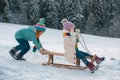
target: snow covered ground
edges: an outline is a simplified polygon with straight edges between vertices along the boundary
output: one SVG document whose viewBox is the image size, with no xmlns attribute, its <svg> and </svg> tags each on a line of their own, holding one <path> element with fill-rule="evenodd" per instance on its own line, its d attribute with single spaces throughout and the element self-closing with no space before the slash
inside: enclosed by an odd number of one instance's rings
<svg viewBox="0 0 120 80">
<path fill-rule="evenodd" d="M 14 46 L 18 44 L 15 39 L 14 36 L 15 32 L 20 29 L 24 27 L 28 27 L 27 25 L 23 25 L 4 23 L 0 23 L 0 65 L 0 80 L 120 80 L 120 38 L 116 38 L 102 37 L 90 35 L 82 34 L 89 49 L 93 54 L 96 54 L 100 56 L 105 56 L 106 58 L 106 59 L 100 66 L 99 71 L 98 69 L 95 73 L 91 74 L 88 69 L 84 70 L 72 70 L 60 68 L 57 68 L 49 66 L 44 66 L 40 64 L 47 61 L 47 56 L 44 56 L 37 52 L 35 53 L 32 52 L 32 49 L 33 45 L 30 41 L 31 49 L 25 56 L 25 59 L 26 57 L 27 61 L 19 61 L 15 60 L 9 55 L 8 51 Z M 62 31 L 63 30 L 59 30 L 51 29 L 47 28 L 47 31 L 42 35 L 40 39 L 44 47 L 45 48 L 51 51 L 62 52 L 64 52 L 63 44 Z M 64 63 L 68 63 L 65 59 L 64 57 L 57 57 L 59 56 L 55 57 L 55 62 Z M 84 50 L 80 45 L 79 44 L 79 49 Z M 114 58 L 114 60 L 111 60 L 111 58 Z M 84 65 L 82 62 L 81 65 Z"/>
</svg>

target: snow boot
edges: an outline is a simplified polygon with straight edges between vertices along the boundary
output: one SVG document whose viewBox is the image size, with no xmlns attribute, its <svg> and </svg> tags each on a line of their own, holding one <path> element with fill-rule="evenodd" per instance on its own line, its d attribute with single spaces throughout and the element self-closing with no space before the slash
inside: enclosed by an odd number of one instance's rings
<svg viewBox="0 0 120 80">
<path fill-rule="evenodd" d="M 16 55 L 17 50 L 15 50 L 14 46 L 9 52 L 12 57 L 15 58 L 15 53 Z"/>
<path fill-rule="evenodd" d="M 93 63 L 89 63 L 87 66 L 91 72 L 91 73 L 95 73 L 93 72 L 99 68 L 99 65 L 96 65 L 96 67 Z"/>
<path fill-rule="evenodd" d="M 19 52 L 17 55 L 16 53 L 16 60 L 22 60 L 26 61 L 26 60 L 25 57 L 24 59 L 22 55 L 21 57 Z"/>
<path fill-rule="evenodd" d="M 105 57 L 99 58 L 97 55 L 95 59 L 95 60 L 97 64 L 99 64 L 105 60 Z"/>
</svg>

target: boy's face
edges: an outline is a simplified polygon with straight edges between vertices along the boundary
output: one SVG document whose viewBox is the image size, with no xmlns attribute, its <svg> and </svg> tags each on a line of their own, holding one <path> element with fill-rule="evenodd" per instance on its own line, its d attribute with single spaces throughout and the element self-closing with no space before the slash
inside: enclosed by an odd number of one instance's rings
<svg viewBox="0 0 120 80">
<path fill-rule="evenodd" d="M 37 37 L 39 37 L 45 32 L 41 31 L 37 31 L 36 34 Z"/>
<path fill-rule="evenodd" d="M 39 36 L 43 34 L 43 31 L 41 31 L 40 33 L 39 31 Z"/>
</svg>

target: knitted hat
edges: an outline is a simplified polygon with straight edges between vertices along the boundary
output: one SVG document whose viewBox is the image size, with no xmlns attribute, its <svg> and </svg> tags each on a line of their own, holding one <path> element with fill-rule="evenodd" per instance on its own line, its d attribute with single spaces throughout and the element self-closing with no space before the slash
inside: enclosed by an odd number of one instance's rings
<svg viewBox="0 0 120 80">
<path fill-rule="evenodd" d="M 45 19 L 44 18 L 40 18 L 39 20 L 41 23 L 45 23 Z"/>
<path fill-rule="evenodd" d="M 64 23 L 69 21 L 66 19 L 62 19 L 61 23 L 63 24 Z"/>
<path fill-rule="evenodd" d="M 40 18 L 38 23 L 36 24 L 35 25 L 36 30 L 42 31 L 45 32 L 46 28 L 45 23 L 45 19 L 44 18 Z"/>
<path fill-rule="evenodd" d="M 63 28 L 68 31 L 69 31 L 70 28 L 73 28 L 74 30 L 75 26 L 74 23 L 70 22 L 66 22 L 64 23 L 63 24 Z"/>
</svg>

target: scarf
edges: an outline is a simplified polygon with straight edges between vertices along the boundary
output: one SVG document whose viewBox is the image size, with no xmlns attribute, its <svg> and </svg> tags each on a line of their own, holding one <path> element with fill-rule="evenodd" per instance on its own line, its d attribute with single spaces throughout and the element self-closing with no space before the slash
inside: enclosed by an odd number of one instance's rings
<svg viewBox="0 0 120 80">
<path fill-rule="evenodd" d="M 71 36 L 70 32 L 66 32 L 68 33 L 63 33 L 63 37 Z M 78 38 L 76 38 L 76 42 L 75 47 L 76 51 L 78 48 L 78 42 L 79 42 Z"/>
</svg>

